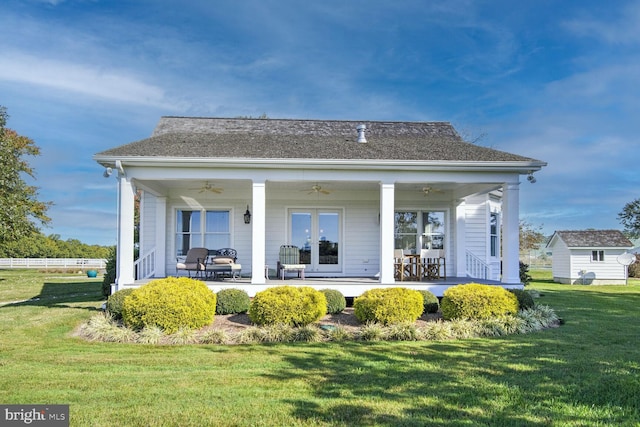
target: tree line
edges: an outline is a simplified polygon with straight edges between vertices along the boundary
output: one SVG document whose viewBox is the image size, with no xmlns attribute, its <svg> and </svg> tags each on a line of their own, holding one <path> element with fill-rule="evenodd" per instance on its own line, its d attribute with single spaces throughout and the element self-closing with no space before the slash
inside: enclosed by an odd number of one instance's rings
<svg viewBox="0 0 640 427">
<path fill-rule="evenodd" d="M 110 251 L 110 247 L 86 244 L 76 239 L 72 239 L 62 240 L 59 235 L 53 234 L 46 236 L 40 233 L 33 233 L 33 234 L 11 241 L 6 241 L 0 245 L 0 258 L 91 258 L 106 259 L 109 255 Z"/>
</svg>

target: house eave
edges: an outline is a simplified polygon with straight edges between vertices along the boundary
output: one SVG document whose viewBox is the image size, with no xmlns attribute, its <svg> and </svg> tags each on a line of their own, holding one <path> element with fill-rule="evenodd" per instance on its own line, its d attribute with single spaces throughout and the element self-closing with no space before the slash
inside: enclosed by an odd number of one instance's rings
<svg viewBox="0 0 640 427">
<path fill-rule="evenodd" d="M 265 169 L 282 168 L 351 169 L 366 170 L 391 170 L 395 169 L 410 170 L 472 171 L 490 171 L 515 172 L 523 174 L 538 171 L 548 163 L 537 161 L 446 161 L 376 160 L 332 159 L 271 159 L 249 158 L 171 158 L 151 156 L 143 157 L 124 157 L 95 155 L 93 159 L 104 167 L 114 167 L 116 161 L 120 161 L 123 166 L 146 167 L 200 167 L 204 165 L 231 168 L 261 168 Z"/>
<path fill-rule="evenodd" d="M 573 250 L 618 250 L 631 249 L 634 247 L 630 246 L 578 246 L 568 246 L 568 249 Z"/>
</svg>

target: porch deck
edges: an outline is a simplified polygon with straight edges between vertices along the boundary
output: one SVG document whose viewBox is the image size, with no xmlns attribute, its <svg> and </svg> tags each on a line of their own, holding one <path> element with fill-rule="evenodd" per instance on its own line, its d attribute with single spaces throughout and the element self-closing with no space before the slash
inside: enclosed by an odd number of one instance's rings
<svg viewBox="0 0 640 427">
<path fill-rule="evenodd" d="M 523 288 L 522 284 L 508 284 L 496 281 L 465 277 L 449 277 L 445 279 L 430 281 L 398 281 L 394 284 L 381 284 L 376 277 L 308 277 L 303 280 L 298 278 L 276 279 L 268 279 L 265 284 L 252 284 L 249 277 L 241 277 L 234 280 L 227 278 L 220 280 L 205 280 L 206 285 L 215 292 L 225 289 L 241 289 L 246 291 L 251 298 L 257 293 L 271 287 L 280 286 L 307 286 L 318 290 L 323 289 L 334 289 L 339 291 L 346 297 L 357 297 L 369 289 L 378 288 L 401 287 L 418 290 L 428 290 L 440 298 L 447 288 L 460 284 L 473 283 L 478 283 L 499 286 L 506 288 Z M 153 279 L 137 280 L 133 286 L 137 287 Z"/>
</svg>

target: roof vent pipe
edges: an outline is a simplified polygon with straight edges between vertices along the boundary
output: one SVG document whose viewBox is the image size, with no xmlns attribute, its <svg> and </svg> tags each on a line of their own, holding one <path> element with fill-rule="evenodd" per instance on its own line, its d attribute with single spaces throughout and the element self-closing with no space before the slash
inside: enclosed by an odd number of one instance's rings
<svg viewBox="0 0 640 427">
<path fill-rule="evenodd" d="M 357 142 L 360 143 L 366 143 L 367 141 L 365 135 L 366 127 L 364 124 L 360 124 L 362 125 L 357 126 L 358 138 Z"/>
</svg>

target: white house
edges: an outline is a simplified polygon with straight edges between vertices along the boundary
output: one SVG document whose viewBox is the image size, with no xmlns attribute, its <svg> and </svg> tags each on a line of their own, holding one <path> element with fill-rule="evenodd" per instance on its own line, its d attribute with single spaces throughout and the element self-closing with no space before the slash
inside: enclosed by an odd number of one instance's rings
<svg viewBox="0 0 640 427">
<path fill-rule="evenodd" d="M 571 284 L 626 284 L 626 267 L 618 261 L 618 257 L 634 246 L 619 230 L 586 230 L 584 231 L 556 231 L 552 236 L 547 245 L 553 252 L 552 261 L 553 280 L 560 283 Z"/>
<path fill-rule="evenodd" d="M 176 275 L 176 258 L 185 254 L 187 248 L 202 246 L 212 249 L 231 247 L 237 250 L 243 278 L 251 294 L 277 282 L 265 277 L 265 267 L 275 268 L 281 244 L 294 244 L 306 250 L 306 283 L 314 279 L 353 279 L 353 285 L 344 295 L 356 296 L 369 287 L 394 285 L 394 248 L 417 252 L 422 248 L 440 249 L 446 260 L 447 283 L 411 283 L 441 294 L 448 284 L 467 279 L 489 280 L 508 287 L 520 286 L 518 253 L 520 176 L 524 175 L 534 182 L 533 174 L 547 164 L 541 161 L 464 142 L 449 123 L 215 118 L 162 117 L 151 137 L 95 154 L 94 159 L 105 168 L 105 176 L 117 171 L 118 193 L 118 243 L 116 288 L 136 285 L 142 279 Z M 140 259 L 134 263 L 134 194 L 140 191 Z M 328 241 L 333 251 L 331 256 L 321 256 Z M 245 224 L 244 213 L 251 213 L 250 224 Z M 210 283 L 213 290 L 224 284 Z"/>
</svg>

